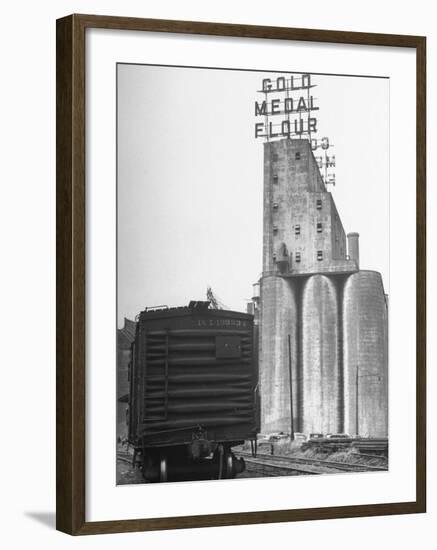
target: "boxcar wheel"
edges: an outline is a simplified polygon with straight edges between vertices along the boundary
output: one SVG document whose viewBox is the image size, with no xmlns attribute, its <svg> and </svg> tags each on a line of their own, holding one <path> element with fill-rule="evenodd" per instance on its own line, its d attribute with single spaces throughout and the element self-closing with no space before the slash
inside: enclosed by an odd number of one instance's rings
<svg viewBox="0 0 437 550">
<path fill-rule="evenodd" d="M 163 455 L 160 459 L 160 482 L 166 482 L 167 480 L 167 458 L 164 456 Z"/>
<path fill-rule="evenodd" d="M 233 456 L 231 452 L 230 452 L 225 455 L 225 464 L 226 478 L 230 479 L 234 477 L 233 472 Z"/>
</svg>

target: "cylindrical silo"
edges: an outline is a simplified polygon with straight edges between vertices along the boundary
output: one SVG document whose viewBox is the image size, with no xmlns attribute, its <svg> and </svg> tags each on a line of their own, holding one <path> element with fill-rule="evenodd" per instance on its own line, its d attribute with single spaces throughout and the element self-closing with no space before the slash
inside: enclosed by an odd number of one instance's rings
<svg viewBox="0 0 437 550">
<path fill-rule="evenodd" d="M 290 334 L 292 375 L 294 428 L 296 431 L 298 408 L 297 337 L 297 313 L 296 294 L 294 284 L 291 280 L 274 275 L 268 275 L 261 278 L 260 319 L 260 347 L 259 352 L 261 411 L 261 432 L 266 433 L 281 431 L 290 433 L 291 422 L 290 405 L 290 390 L 288 336 Z"/>
<path fill-rule="evenodd" d="M 373 271 L 360 271 L 348 277 L 344 287 L 343 304 L 343 334 L 345 429 L 348 433 L 369 437 L 384 437 L 388 435 L 388 310 L 381 275 Z"/>
<path fill-rule="evenodd" d="M 303 419 L 302 432 L 307 433 L 315 432 L 324 434 L 341 431 L 342 425 L 342 414 L 341 375 L 339 351 L 339 341 L 340 333 L 337 288 L 333 279 L 323 275 L 314 275 L 307 280 L 303 288 L 302 297 L 302 321 L 301 325 L 302 353 L 302 413 Z"/>
</svg>

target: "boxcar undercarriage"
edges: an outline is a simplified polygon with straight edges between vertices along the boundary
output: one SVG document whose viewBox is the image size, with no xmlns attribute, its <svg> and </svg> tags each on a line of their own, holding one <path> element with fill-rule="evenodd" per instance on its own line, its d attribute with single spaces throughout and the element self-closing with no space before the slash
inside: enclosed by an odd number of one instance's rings
<svg viewBox="0 0 437 550">
<path fill-rule="evenodd" d="M 135 450 L 136 462 L 140 466 L 144 480 L 150 482 L 183 481 L 225 479 L 231 479 L 245 470 L 245 463 L 243 458 L 237 458 L 232 451 L 232 446 L 241 444 L 244 442 L 220 443 L 197 440 L 195 447 L 188 445 L 161 447 L 147 447 Z M 201 453 L 197 452 L 200 447 Z"/>
</svg>

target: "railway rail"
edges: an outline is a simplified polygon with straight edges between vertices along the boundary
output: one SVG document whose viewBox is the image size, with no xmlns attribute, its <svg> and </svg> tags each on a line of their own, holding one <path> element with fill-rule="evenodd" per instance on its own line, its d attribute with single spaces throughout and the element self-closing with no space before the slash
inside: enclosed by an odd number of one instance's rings
<svg viewBox="0 0 437 550">
<path fill-rule="evenodd" d="M 385 466 L 376 466 L 339 462 L 320 459 L 304 458 L 288 456 L 282 456 L 259 453 L 254 457 L 249 453 L 241 451 L 238 454 L 243 457 L 247 464 L 256 461 L 263 462 L 267 465 L 276 466 L 280 468 L 293 470 L 302 473 L 317 474 L 326 473 L 327 470 L 335 470 L 338 472 L 342 472 L 346 471 L 351 472 L 386 471 L 389 469 Z"/>
<path fill-rule="evenodd" d="M 117 451 L 117 460 L 127 463 L 132 465 L 133 463 L 133 455 L 132 455 L 128 453 Z"/>
<path fill-rule="evenodd" d="M 239 456 L 243 457 L 245 461 L 247 473 L 252 473 L 261 474 L 265 476 L 271 477 L 289 475 L 287 476 L 305 474 L 313 475 L 321 473 L 305 465 L 289 464 L 284 461 L 280 461 L 270 460 L 271 456 L 262 457 L 258 456 L 254 457 L 248 453 L 239 453 Z"/>
</svg>

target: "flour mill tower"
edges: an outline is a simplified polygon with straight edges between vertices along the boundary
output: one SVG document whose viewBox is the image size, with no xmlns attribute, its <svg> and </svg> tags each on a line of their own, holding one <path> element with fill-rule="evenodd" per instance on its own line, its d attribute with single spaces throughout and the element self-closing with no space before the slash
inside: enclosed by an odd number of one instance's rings
<svg viewBox="0 0 437 550">
<path fill-rule="evenodd" d="M 255 103 L 255 115 L 264 119 L 255 125 L 255 137 L 264 139 L 263 270 L 260 282 L 260 310 L 259 343 L 261 407 L 261 432 L 347 433 L 373 437 L 387 436 L 388 412 L 388 318 L 387 301 L 380 272 L 359 269 L 359 233 L 350 233 L 346 236 L 334 199 L 327 187 L 335 182 L 333 171 L 335 164 L 328 138 L 317 139 L 317 120 L 313 115 L 318 109 L 311 94 L 313 86 L 310 74 L 263 80 L 264 101 Z"/>
</svg>

